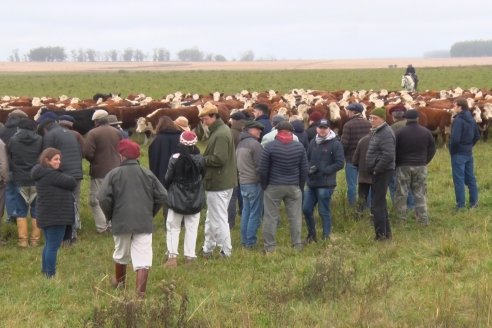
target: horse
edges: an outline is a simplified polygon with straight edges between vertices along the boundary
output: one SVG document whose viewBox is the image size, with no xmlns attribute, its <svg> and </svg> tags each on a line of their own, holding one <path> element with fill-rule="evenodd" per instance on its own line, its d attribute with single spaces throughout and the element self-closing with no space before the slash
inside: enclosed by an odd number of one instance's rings
<svg viewBox="0 0 492 328">
<path fill-rule="evenodd" d="M 415 90 L 415 82 L 412 76 L 410 75 L 403 75 L 401 81 L 401 87 L 405 88 L 406 91 L 410 92 L 414 92 Z"/>
</svg>

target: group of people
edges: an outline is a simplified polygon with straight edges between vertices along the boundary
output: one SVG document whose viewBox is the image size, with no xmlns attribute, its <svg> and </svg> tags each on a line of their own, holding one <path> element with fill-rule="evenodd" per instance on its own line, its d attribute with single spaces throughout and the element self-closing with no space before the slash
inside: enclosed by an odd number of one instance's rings
<svg viewBox="0 0 492 328">
<path fill-rule="evenodd" d="M 280 208 L 283 201 L 290 229 L 292 247 L 300 251 L 304 244 L 318 241 L 314 212 L 317 205 L 322 228 L 321 238 L 329 240 L 332 227 L 331 199 L 337 184 L 336 173 L 345 167 L 348 203 L 359 214 L 369 206 L 374 225 L 376 241 L 384 241 L 392 238 L 386 195 L 389 187 L 396 214 L 400 220 L 407 220 L 407 207 L 414 207 L 417 219 L 424 225 L 429 224 L 426 196 L 427 166 L 436 152 L 434 138 L 428 130 L 418 124 L 419 112 L 395 105 L 389 112 L 395 122 L 391 127 L 386 122 L 387 109 L 378 107 L 370 112 L 369 121 L 363 117 L 364 106 L 354 102 L 345 108 L 349 118 L 340 137 L 330 127 L 330 122 L 318 112 L 311 113 L 307 129 L 300 117 L 273 116 L 271 120 L 268 105 L 256 104 L 251 118 L 244 112 L 232 113 L 230 122 L 223 122 L 216 106 L 208 101 L 199 112 L 200 123 L 210 132 L 206 148 L 202 155 L 196 145 L 199 137 L 190 129 L 186 117 L 179 117 L 174 121 L 165 115 L 159 119 L 156 136 L 148 149 L 150 170 L 139 165 L 140 147 L 126 136 L 106 111 L 96 110 L 92 118 L 96 126 L 84 138 L 71 129 L 73 119 L 49 112 L 42 114 L 36 123 L 20 110 L 12 110 L 4 127 L 0 128 L 0 210 L 6 205 L 7 217 L 17 222 L 19 247 L 28 247 L 27 220 L 30 209 L 32 230 L 30 242 L 33 247 L 40 243 L 41 229 L 44 234 L 45 244 L 42 254 L 42 273 L 51 278 L 55 275 L 57 251 L 63 242 L 73 243 L 81 226 L 78 214 L 83 157 L 90 162 L 90 204 L 97 232 L 103 234 L 112 233 L 115 245 L 113 256 L 115 275 L 112 283 L 115 288 L 125 287 L 127 266 L 131 261 L 136 275 L 136 288 L 139 296 L 145 296 L 148 274 L 152 264 L 152 220 L 162 207 L 166 223 L 167 260 L 165 266 L 170 268 L 178 266 L 180 231 L 184 224 L 184 263 L 192 263 L 197 258 L 196 247 L 201 209 L 207 206 L 202 251 L 203 258 L 212 258 L 216 249 L 222 258 L 232 257 L 231 229 L 234 225 L 238 204 L 241 216 L 240 227 L 241 245 L 248 250 L 258 245 L 258 230 L 262 225 L 263 249 L 266 255 L 276 251 L 276 232 L 281 217 Z M 466 100 L 458 98 L 455 102 L 455 116 L 452 127 L 449 147 L 458 209 L 465 208 L 465 184 L 470 190 L 470 207 L 478 206 L 478 190 L 473 170 L 472 148 L 479 138 L 478 129 L 470 113 Z M 306 223 L 307 237 L 301 238 L 303 215 Z"/>
</svg>

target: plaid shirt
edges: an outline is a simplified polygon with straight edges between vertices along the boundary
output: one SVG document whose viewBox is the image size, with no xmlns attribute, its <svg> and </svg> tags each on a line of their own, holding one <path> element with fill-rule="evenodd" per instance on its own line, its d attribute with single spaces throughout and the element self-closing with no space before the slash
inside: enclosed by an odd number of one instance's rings
<svg viewBox="0 0 492 328">
<path fill-rule="evenodd" d="M 343 146 L 345 158 L 346 162 L 352 163 L 352 159 L 359 140 L 370 132 L 371 125 L 369 121 L 363 118 L 361 114 L 357 114 L 347 121 L 343 127 L 343 132 L 341 138 L 341 142 Z"/>
</svg>

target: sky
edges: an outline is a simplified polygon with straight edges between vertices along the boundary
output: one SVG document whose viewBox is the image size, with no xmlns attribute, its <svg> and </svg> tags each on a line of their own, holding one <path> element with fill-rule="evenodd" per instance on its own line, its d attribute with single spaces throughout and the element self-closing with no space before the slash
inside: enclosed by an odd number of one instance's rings
<svg viewBox="0 0 492 328">
<path fill-rule="evenodd" d="M 339 1 L 319 0 L 247 0 L 181 0 L 175 1 L 139 0 L 97 1 L 51 0 L 35 1 L 17 0 L 1 3 L 2 17 L 0 21 L 0 61 L 6 61 L 16 48 L 21 55 L 36 47 L 57 46 L 64 47 L 68 55 L 72 49 L 94 49 L 101 52 L 113 49 L 121 51 L 127 48 L 139 49 L 150 54 L 154 48 L 167 48 L 173 61 L 180 50 L 196 47 L 204 53 L 221 54 L 229 60 L 239 58 L 247 51 L 253 51 L 255 59 L 304 60 L 384 58 L 419 58 L 426 52 L 437 50 L 448 50 L 455 42 L 469 40 L 492 40 L 492 0 L 462 1 L 402 0 L 345 0 Z"/>
</svg>

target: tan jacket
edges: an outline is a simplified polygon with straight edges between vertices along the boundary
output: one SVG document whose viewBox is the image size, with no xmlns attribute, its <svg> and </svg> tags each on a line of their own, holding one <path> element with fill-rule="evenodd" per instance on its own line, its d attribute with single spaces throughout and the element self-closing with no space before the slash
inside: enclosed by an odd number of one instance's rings
<svg viewBox="0 0 492 328">
<path fill-rule="evenodd" d="M 121 162 L 120 156 L 118 152 L 118 144 L 121 138 L 120 133 L 116 129 L 111 126 L 106 124 L 97 127 L 88 132 L 86 138 L 84 145 L 84 156 L 90 163 L 90 174 L 91 178 L 98 179 L 104 178 L 107 173 L 114 168 L 119 166 Z"/>
</svg>

